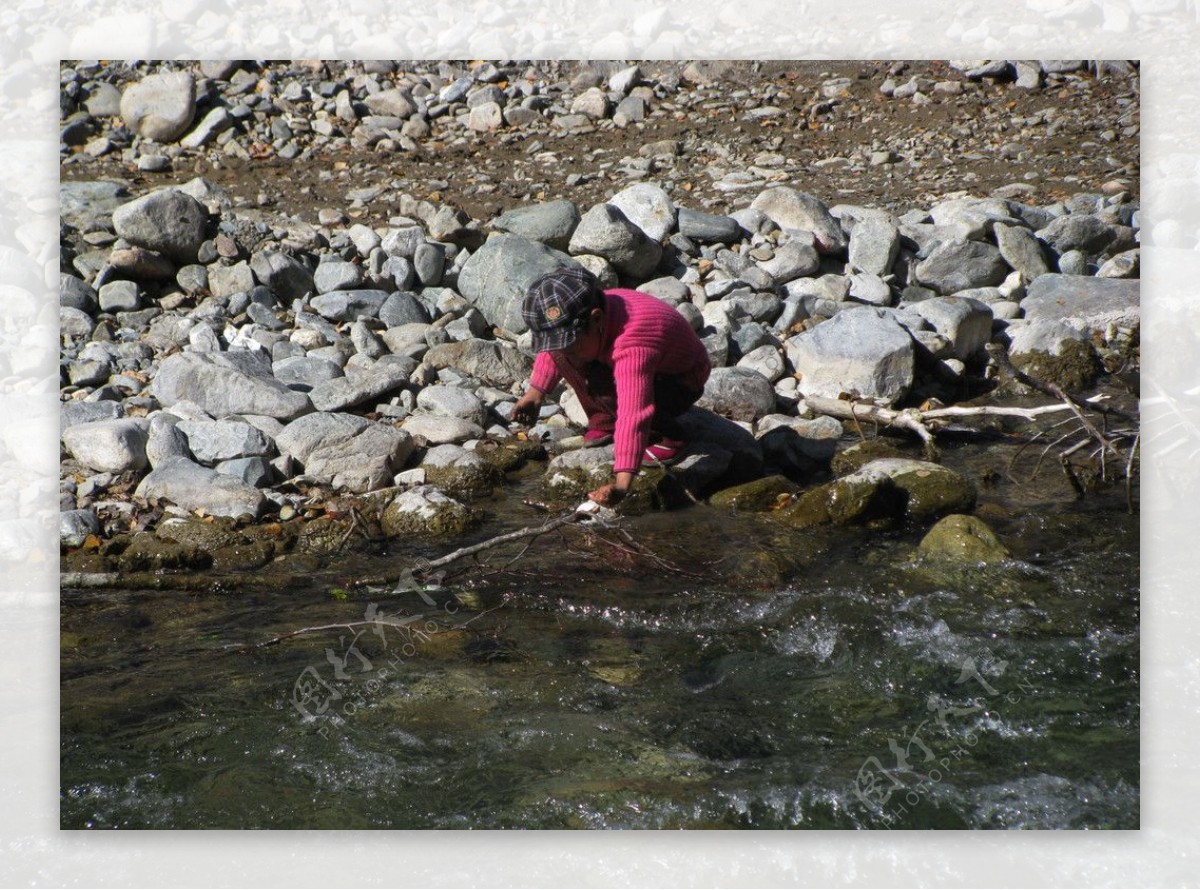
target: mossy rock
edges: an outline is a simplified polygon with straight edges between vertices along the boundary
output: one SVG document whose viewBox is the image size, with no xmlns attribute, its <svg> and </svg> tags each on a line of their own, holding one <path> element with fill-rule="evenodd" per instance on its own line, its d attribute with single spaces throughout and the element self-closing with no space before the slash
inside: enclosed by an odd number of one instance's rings
<svg viewBox="0 0 1200 890">
<path fill-rule="evenodd" d="M 245 538 L 237 529 L 235 520 L 222 517 L 212 517 L 207 519 L 191 518 L 177 518 L 165 519 L 158 524 L 155 534 L 161 539 L 209 552 L 243 543 Z"/>
<path fill-rule="evenodd" d="M 353 521 L 349 518 L 338 518 L 330 516 L 320 516 L 305 523 L 297 538 L 296 547 L 302 552 L 317 556 L 327 556 L 332 555 L 342 549 L 344 543 L 349 546 Z"/>
<path fill-rule="evenodd" d="M 800 487 L 781 475 L 772 475 L 754 481 L 722 490 L 712 495 L 708 502 L 713 506 L 739 511 L 756 512 L 765 512 L 776 508 L 781 499 L 800 493 Z"/>
<path fill-rule="evenodd" d="M 270 541 L 261 541 L 238 543 L 212 552 L 213 569 L 219 571 L 248 571 L 259 568 L 271 562 L 275 555 L 275 547 Z"/>
<path fill-rule="evenodd" d="M 427 483 L 440 489 L 454 497 L 467 499 L 486 496 L 503 482 L 503 471 L 489 463 L 473 465 L 465 465 L 424 468 Z"/>
<path fill-rule="evenodd" d="M 919 544 L 918 553 L 924 559 L 939 561 L 972 564 L 1001 562 L 1009 558 L 1010 554 L 987 524 L 977 517 L 953 513 L 943 518 L 932 527 Z"/>
<path fill-rule="evenodd" d="M 579 502 L 586 498 L 589 492 L 614 481 L 610 463 L 576 467 L 564 466 L 548 469 L 544 477 L 544 486 L 549 498 L 556 501 Z M 670 505 L 676 505 L 683 496 L 678 482 L 667 477 L 663 469 L 643 467 L 635 478 L 628 494 L 621 504 L 621 512 L 630 515 L 665 509 Z"/>
<path fill-rule="evenodd" d="M 907 458 L 912 456 L 911 452 L 907 452 L 898 444 L 882 438 L 875 438 L 859 442 L 835 454 L 831 461 L 831 470 L 835 476 L 841 477 L 857 471 L 874 460 L 885 458 Z"/>
<path fill-rule="evenodd" d="M 456 501 L 430 484 L 416 487 L 397 496 L 381 515 L 381 523 L 384 533 L 392 537 L 411 536 L 433 538 L 459 535 L 482 521 L 482 514 Z"/>
<path fill-rule="evenodd" d="M 517 469 L 530 460 L 540 460 L 546 457 L 545 447 L 537 441 L 512 439 L 514 440 L 489 441 L 476 448 L 475 453 L 504 474 Z"/>
<path fill-rule="evenodd" d="M 118 563 L 124 572 L 208 569 L 212 564 L 212 555 L 200 548 L 165 540 L 150 532 L 142 532 L 133 536 L 128 545 L 119 556 Z"/>
<path fill-rule="evenodd" d="M 96 550 L 80 548 L 60 556 L 60 572 L 75 572 L 85 574 L 102 573 L 112 571 L 113 565 Z"/>
<path fill-rule="evenodd" d="M 805 528 L 822 525 L 870 525 L 887 524 L 903 516 L 905 507 L 905 495 L 885 474 L 860 472 L 817 487 L 801 494 L 792 505 L 778 512 L 776 517 L 793 528 Z"/>
<path fill-rule="evenodd" d="M 873 461 L 862 468 L 857 475 L 883 473 L 907 496 L 905 512 L 910 519 L 924 521 L 955 513 L 967 513 L 975 508 L 977 492 L 973 483 L 955 471 L 931 462 L 904 458 L 886 458 Z"/>
<path fill-rule="evenodd" d="M 304 526 L 304 521 L 298 518 L 284 522 L 273 522 L 250 526 L 245 529 L 243 533 L 245 538 L 249 541 L 266 541 L 271 543 L 276 554 L 286 552 L 294 546 Z"/>
<path fill-rule="evenodd" d="M 1040 351 L 1020 354 L 1011 357 L 1014 366 L 1029 375 L 1044 382 L 1053 383 L 1068 391 L 1082 391 L 1091 388 L 1104 369 L 1103 363 L 1089 342 L 1081 340 L 1064 340 L 1061 345 L 1061 355 Z"/>
</svg>

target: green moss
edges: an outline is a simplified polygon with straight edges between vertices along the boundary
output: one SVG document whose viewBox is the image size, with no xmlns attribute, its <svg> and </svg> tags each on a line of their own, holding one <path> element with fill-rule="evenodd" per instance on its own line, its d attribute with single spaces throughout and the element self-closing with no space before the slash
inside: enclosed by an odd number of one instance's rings
<svg viewBox="0 0 1200 890">
<path fill-rule="evenodd" d="M 892 481 L 907 497 L 905 511 L 910 519 L 925 521 L 953 513 L 965 513 L 973 510 L 977 499 L 976 488 L 967 478 L 952 470 L 930 462 L 906 459 L 880 459 L 863 467 L 863 473 L 881 472 L 888 476 Z"/>
<path fill-rule="evenodd" d="M 382 512 L 381 522 L 384 533 L 393 537 L 415 536 L 425 538 L 450 537 L 460 535 L 482 521 L 482 513 L 453 501 L 436 504 L 430 515 L 423 515 L 422 511 L 400 510 L 395 502 Z"/>
<path fill-rule="evenodd" d="M 1069 391 L 1081 391 L 1089 389 L 1103 370 L 1103 364 L 1090 343 L 1080 340 L 1065 340 L 1062 345 L 1062 355 L 1055 355 L 1040 351 L 1011 357 L 1014 366 L 1033 377 L 1048 383 L 1053 383 Z"/>
<path fill-rule="evenodd" d="M 211 519 L 187 518 L 164 520 L 158 524 L 155 533 L 160 539 L 209 552 L 243 543 L 245 539 L 236 529 L 236 521 L 230 518 L 212 517 Z"/>
<path fill-rule="evenodd" d="M 503 471 L 494 465 L 489 464 L 482 466 L 463 466 L 429 467 L 425 468 L 427 483 L 433 485 L 455 497 L 470 498 L 487 496 L 503 481 Z"/>
<path fill-rule="evenodd" d="M 212 556 L 200 548 L 161 539 L 149 532 L 142 532 L 133 536 L 128 545 L 120 555 L 118 562 L 122 570 L 127 572 L 202 569 L 209 568 L 212 564 Z"/>
<path fill-rule="evenodd" d="M 958 514 L 953 514 L 945 517 L 933 526 L 921 541 L 918 551 L 922 558 L 943 561 L 971 564 L 999 562 L 1008 558 L 1010 554 L 986 523 L 977 517 Z"/>
<path fill-rule="evenodd" d="M 214 571 L 246 571 L 259 568 L 271 562 L 275 554 L 274 545 L 268 541 L 256 541 L 236 544 L 216 550 L 212 554 Z"/>
<path fill-rule="evenodd" d="M 834 475 L 839 477 L 851 474 L 874 460 L 882 458 L 904 458 L 913 456 L 911 452 L 907 452 L 898 444 L 883 438 L 876 438 L 859 442 L 835 454 L 831 462 L 831 469 Z"/>
</svg>

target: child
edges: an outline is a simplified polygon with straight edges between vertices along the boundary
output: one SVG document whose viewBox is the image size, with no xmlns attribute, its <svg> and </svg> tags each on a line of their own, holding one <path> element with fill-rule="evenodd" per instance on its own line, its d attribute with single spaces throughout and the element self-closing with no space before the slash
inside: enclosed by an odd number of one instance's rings
<svg viewBox="0 0 1200 890">
<path fill-rule="evenodd" d="M 540 277 L 531 285 L 523 304 L 523 315 L 533 335 L 533 346 L 537 353 L 529 388 L 516 404 L 512 416 L 516 421 L 533 422 L 546 395 L 563 379 L 574 389 L 589 419 L 585 439 L 594 446 L 614 442 L 614 481 L 590 493 L 589 498 L 604 506 L 614 506 L 625 496 L 644 460 L 666 463 L 676 459 L 684 444 L 677 417 L 699 399 L 712 366 L 706 349 L 684 317 L 670 305 L 650 295 L 627 289 L 603 290 L 595 276 L 583 268 L 563 268 Z"/>
</svg>

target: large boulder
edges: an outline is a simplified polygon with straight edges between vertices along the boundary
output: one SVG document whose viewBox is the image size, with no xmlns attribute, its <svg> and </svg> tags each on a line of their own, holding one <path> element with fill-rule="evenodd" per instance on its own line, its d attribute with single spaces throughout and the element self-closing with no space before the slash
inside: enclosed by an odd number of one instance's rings
<svg viewBox="0 0 1200 890">
<path fill-rule="evenodd" d="M 150 75 L 126 88 L 119 103 L 120 115 L 128 128 L 141 136 L 159 143 L 170 143 L 182 136 L 190 126 L 194 118 L 196 106 L 195 81 L 192 75 L 186 72 L 165 72 Z"/>
<path fill-rule="evenodd" d="M 660 186 L 649 183 L 637 183 L 624 189 L 609 199 L 608 203 L 617 208 L 652 241 L 661 243 L 676 227 L 676 209 L 667 192 Z"/>
<path fill-rule="evenodd" d="M 113 212 L 113 226 L 118 235 L 133 244 L 159 253 L 181 264 L 194 263 L 200 246 L 206 238 L 207 210 L 202 204 L 178 189 L 168 188 L 151 193 L 120 206 Z"/>
<path fill-rule="evenodd" d="M 315 409 L 325 412 L 335 412 L 377 399 L 406 385 L 417 364 L 416 359 L 396 356 L 378 362 L 361 374 L 329 380 L 314 386 L 308 395 Z"/>
<path fill-rule="evenodd" d="M 950 341 L 955 355 L 960 360 L 967 361 L 977 354 L 991 340 L 993 313 L 988 305 L 978 300 L 964 297 L 940 297 L 914 303 L 908 308 L 930 323 L 936 331 Z"/>
<path fill-rule="evenodd" d="M 197 462 L 208 465 L 238 458 L 269 455 L 271 451 L 271 443 L 267 436 L 257 428 L 243 421 L 225 420 L 218 421 L 184 420 L 176 424 L 176 428 L 186 436 L 188 449 Z"/>
<path fill-rule="evenodd" d="M 951 514 L 938 521 L 927 533 L 918 546 L 918 553 L 923 559 L 972 565 L 1001 562 L 1009 558 L 1010 554 L 986 523 L 974 516 L 959 514 Z"/>
<path fill-rule="evenodd" d="M 306 395 L 292 390 L 272 376 L 269 363 L 251 352 L 229 352 L 225 353 L 182 353 L 171 356 L 163 362 L 151 386 L 155 396 L 165 408 L 185 400 L 196 403 L 211 416 L 218 418 L 234 414 L 259 414 L 287 421 L 312 410 L 312 404 Z"/>
<path fill-rule="evenodd" d="M 793 367 L 801 374 L 800 389 L 806 394 L 837 398 L 842 393 L 853 393 L 889 404 L 903 397 L 912 385 L 914 378 L 914 349 L 911 336 L 890 312 L 872 307 L 858 307 L 842 311 L 809 331 L 796 335 L 785 342 L 785 349 Z"/>
<path fill-rule="evenodd" d="M 406 432 L 384 424 L 368 423 L 347 438 L 320 446 L 309 452 L 304 460 L 305 473 L 309 475 L 329 478 L 335 488 L 362 493 L 391 486 L 395 473 L 404 465 L 414 448 L 412 437 Z"/>
<path fill-rule="evenodd" d="M 532 372 L 533 360 L 523 352 L 498 342 L 479 339 L 470 339 L 459 342 L 442 344 L 433 347 L 424 355 L 423 363 L 437 370 L 452 368 L 490 385 L 507 389 L 514 384 L 527 380 Z"/>
<path fill-rule="evenodd" d="M 863 474 L 880 473 L 889 478 L 905 495 L 905 513 L 909 518 L 920 521 L 956 513 L 965 513 L 974 509 L 977 497 L 975 486 L 963 475 L 940 465 L 926 461 L 903 458 L 881 458 L 868 463 L 858 472 Z"/>
<path fill-rule="evenodd" d="M 578 267 L 579 263 L 566 254 L 538 242 L 516 235 L 501 233 L 494 235 L 465 262 L 458 276 L 458 288 L 462 296 L 474 304 L 490 323 L 516 335 L 528 329 L 520 310 L 529 286 L 543 274 L 565 267 Z"/>
</svg>

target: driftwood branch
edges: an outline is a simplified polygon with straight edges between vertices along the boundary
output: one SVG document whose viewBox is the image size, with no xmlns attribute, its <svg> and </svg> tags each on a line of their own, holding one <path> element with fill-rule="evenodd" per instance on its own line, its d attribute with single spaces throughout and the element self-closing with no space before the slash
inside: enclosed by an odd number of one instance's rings
<svg viewBox="0 0 1200 890">
<path fill-rule="evenodd" d="M 335 630 L 352 630 L 356 628 L 365 627 L 377 628 L 382 627 L 403 628 L 425 617 L 418 614 L 401 619 L 382 617 L 372 620 L 367 620 L 306 627 L 291 631 L 277 636 L 262 642 L 245 647 L 249 649 L 265 648 L 304 634 Z"/>
</svg>

